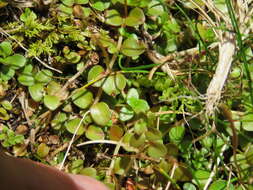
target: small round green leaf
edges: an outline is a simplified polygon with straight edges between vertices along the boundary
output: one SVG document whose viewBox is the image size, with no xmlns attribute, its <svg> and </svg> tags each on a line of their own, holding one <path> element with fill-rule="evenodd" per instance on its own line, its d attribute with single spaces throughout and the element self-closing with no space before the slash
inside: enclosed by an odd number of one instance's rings
<svg viewBox="0 0 253 190">
<path fill-rule="evenodd" d="M 208 149 L 212 147 L 214 139 L 213 136 L 209 136 L 207 137 L 206 137 L 201 140 L 201 144 L 206 148 Z"/>
<path fill-rule="evenodd" d="M 42 158 L 46 157 L 49 153 L 50 149 L 45 143 L 42 143 L 38 146 L 37 151 L 37 155 Z"/>
<path fill-rule="evenodd" d="M 147 100 L 133 98 L 129 98 L 128 100 L 127 98 L 127 102 L 129 106 L 133 109 L 135 113 L 140 114 L 138 113 L 143 113 L 149 110 L 150 108 L 147 102 L 145 101 Z"/>
<path fill-rule="evenodd" d="M 25 86 L 30 86 L 34 85 L 34 79 L 32 75 L 30 74 L 23 74 L 19 75 L 18 79 L 19 83 Z"/>
<path fill-rule="evenodd" d="M 216 180 L 218 181 L 214 181 L 210 186 L 208 189 L 211 190 L 225 190 L 227 185 L 227 182 L 224 180 Z"/>
<path fill-rule="evenodd" d="M 74 118 L 76 119 L 69 120 L 65 125 L 66 129 L 72 134 L 74 134 L 78 126 L 79 126 L 79 129 L 78 129 L 76 134 L 78 135 L 82 135 L 85 131 L 85 127 L 84 127 L 83 123 L 79 123 L 82 121 L 81 120 L 80 118 Z"/>
<path fill-rule="evenodd" d="M 231 77 L 235 79 L 236 78 L 240 77 L 242 75 L 242 71 L 240 67 L 235 67 L 233 68 L 232 69 L 232 70 L 230 74 Z"/>
<path fill-rule="evenodd" d="M 46 92 L 50 95 L 54 95 L 55 94 L 62 88 L 60 84 L 54 81 L 52 81 L 47 85 Z"/>
<path fill-rule="evenodd" d="M 26 64 L 24 68 L 22 70 L 22 74 L 30 75 L 31 77 L 33 69 L 33 65 L 31 64 Z"/>
<path fill-rule="evenodd" d="M 119 126 L 115 125 L 114 125 L 110 127 L 109 136 L 111 140 L 119 141 L 122 137 L 124 133 L 123 129 Z"/>
<path fill-rule="evenodd" d="M 127 95 L 127 99 L 132 98 L 140 99 L 139 98 L 139 94 L 137 90 L 138 89 L 132 88 L 128 90 Z"/>
<path fill-rule="evenodd" d="M 71 104 L 72 103 L 67 103 L 63 108 L 62 110 L 65 112 L 70 113 L 74 112 L 73 111 L 73 108 Z"/>
<path fill-rule="evenodd" d="M 123 42 L 121 49 L 121 52 L 125 55 L 127 56 L 134 57 L 141 55 L 145 51 L 145 47 L 144 43 L 132 37 L 131 37 L 127 39 Z"/>
<path fill-rule="evenodd" d="M 215 36 L 213 32 L 212 28 L 208 27 L 207 26 L 200 23 L 198 23 L 197 26 L 198 31 L 201 38 L 205 41 L 211 41 L 213 40 Z"/>
<path fill-rule="evenodd" d="M 196 187 L 191 183 L 187 183 L 189 182 L 185 183 L 184 182 L 183 189 L 184 190 L 196 190 Z"/>
<path fill-rule="evenodd" d="M 110 4 L 110 2 L 106 2 L 98 1 L 96 2 L 92 4 L 91 3 L 91 7 L 92 7 L 97 10 L 99 11 L 103 11 L 108 8 L 109 8 Z"/>
<path fill-rule="evenodd" d="M 94 125 L 90 125 L 86 131 L 85 134 L 88 139 L 93 140 L 103 140 L 105 136 L 104 132 L 103 131 L 100 127 Z"/>
<path fill-rule="evenodd" d="M 19 54 L 14 54 L 14 55 L 7 57 L 2 61 L 3 63 L 9 66 L 13 69 L 18 69 L 24 66 L 25 66 L 26 60 L 27 59 L 23 56 Z"/>
<path fill-rule="evenodd" d="M 120 91 L 124 89 L 126 85 L 126 79 L 123 74 L 118 73 L 118 74 L 107 77 L 104 82 L 102 88 L 106 94 L 107 93 L 109 95 L 114 96 L 120 93 Z"/>
<path fill-rule="evenodd" d="M 5 110 L 7 109 L 3 109 L 5 108 L 0 107 L 0 119 L 3 120 L 9 120 L 10 118 L 10 117 L 7 111 Z"/>
<path fill-rule="evenodd" d="M 145 133 L 147 138 L 149 141 L 153 141 L 162 140 L 162 135 L 161 131 L 160 131 L 155 128 L 149 128 L 149 130 Z"/>
<path fill-rule="evenodd" d="M 197 172 L 196 170 L 194 174 L 195 178 L 197 178 L 199 180 L 208 179 L 210 175 L 210 172 L 209 171 L 201 170 L 197 170 Z"/>
<path fill-rule="evenodd" d="M 164 8 L 160 1 L 156 0 L 152 0 L 150 4 L 149 3 L 148 8 L 147 15 L 152 16 L 159 16 L 163 14 L 164 12 Z"/>
<path fill-rule="evenodd" d="M 117 73 L 114 78 L 115 78 L 116 83 L 115 81 L 115 86 L 118 91 L 120 91 L 124 89 L 126 85 L 126 79 L 124 75 L 120 73 Z"/>
<path fill-rule="evenodd" d="M 65 122 L 67 120 L 67 116 L 66 113 L 62 112 L 61 112 L 57 113 L 57 114 L 51 122 L 51 127 L 52 125 L 53 129 L 58 130 L 60 129 L 64 121 Z"/>
<path fill-rule="evenodd" d="M 73 10 L 72 7 L 65 6 L 64 4 L 60 4 L 59 6 L 59 10 L 63 13 L 64 13 L 68 15 L 72 15 Z"/>
<path fill-rule="evenodd" d="M 38 102 L 42 100 L 43 96 L 44 89 L 42 84 L 35 84 L 33 85 L 28 87 L 29 92 L 31 96 L 34 101 Z"/>
<path fill-rule="evenodd" d="M 12 46 L 10 42 L 4 41 L 5 42 L 1 42 L 0 45 L 0 56 L 6 57 L 12 54 Z"/>
<path fill-rule="evenodd" d="M 81 90 L 77 90 L 73 93 L 72 100 L 74 104 L 80 108 L 84 109 L 89 107 L 93 101 L 93 94 L 89 91 L 85 89 Z"/>
<path fill-rule="evenodd" d="M 158 158 L 156 159 L 163 157 L 167 154 L 167 150 L 166 146 L 159 142 L 153 142 L 148 148 L 148 155 L 154 158 Z"/>
<path fill-rule="evenodd" d="M 243 129 L 247 131 L 253 131 L 253 114 L 249 114 L 245 115 L 241 118 L 242 124 Z"/>
<path fill-rule="evenodd" d="M 114 9 L 110 10 L 107 10 L 105 13 L 105 20 L 106 18 L 105 22 L 110 25 L 115 26 L 120 26 L 123 22 L 123 20 L 118 11 Z"/>
<path fill-rule="evenodd" d="M 103 102 L 98 102 L 100 103 L 97 103 L 91 106 L 90 110 L 91 116 L 94 122 L 99 125 L 104 126 L 110 121 L 111 117 L 111 112 L 107 104 Z"/>
<path fill-rule="evenodd" d="M 169 136 L 171 141 L 177 144 L 180 143 L 184 136 L 185 132 L 185 127 L 183 126 L 178 126 L 171 128 L 171 129 L 169 133 Z"/>
<path fill-rule="evenodd" d="M 139 120 L 139 121 L 135 123 L 134 128 L 134 132 L 139 135 L 146 133 L 148 129 L 147 130 L 147 125 L 148 125 L 146 120 Z"/>
<path fill-rule="evenodd" d="M 121 121 L 127 121 L 133 118 L 134 114 L 134 111 L 131 109 L 127 107 L 122 107 L 120 111 L 119 118 Z"/>
<path fill-rule="evenodd" d="M 71 52 L 69 53 L 64 56 L 69 62 L 74 64 L 79 62 L 81 58 L 81 56 L 76 52 Z"/>
<path fill-rule="evenodd" d="M 85 167 L 87 168 L 83 168 L 80 172 L 81 175 L 90 176 L 88 177 L 96 178 L 97 174 L 97 172 L 95 168 L 89 167 Z"/>
<path fill-rule="evenodd" d="M 44 102 L 45 106 L 51 110 L 55 110 L 60 104 L 60 99 L 56 96 L 51 95 L 48 95 L 44 96 Z"/>
<path fill-rule="evenodd" d="M 44 69 L 42 69 L 42 70 L 38 72 L 35 76 L 35 80 L 40 83 L 46 84 L 51 81 L 53 74 L 50 70 Z"/>
<path fill-rule="evenodd" d="M 95 66 L 94 66 L 89 70 L 88 75 L 88 82 L 90 82 L 98 78 L 100 74 L 101 75 L 104 71 L 104 68 L 102 66 L 98 65 L 97 65 Z M 102 84 L 104 80 L 105 79 L 102 79 L 92 84 L 92 86 L 96 87 L 100 87 Z"/>
<path fill-rule="evenodd" d="M 119 157 L 118 159 L 117 157 L 114 165 L 114 172 L 119 175 L 123 175 L 124 174 L 126 170 L 129 166 L 131 159 L 128 157 Z"/>
<path fill-rule="evenodd" d="M 1 101 L 0 103 L 3 107 L 4 109 L 8 110 L 12 110 L 13 107 L 10 101 L 6 100 Z"/>
<path fill-rule="evenodd" d="M 77 174 L 82 170 L 80 169 L 84 169 L 83 168 L 84 161 L 82 159 L 76 159 L 78 160 L 74 160 L 71 164 L 70 171 L 72 174 Z"/>
<path fill-rule="evenodd" d="M 16 71 L 9 66 L 3 65 L 1 66 L 0 67 L 0 80 L 7 81 L 11 79 L 13 76 L 14 78 L 15 73 L 15 72 Z"/>
<path fill-rule="evenodd" d="M 140 135 L 135 134 L 133 135 L 132 135 L 129 144 L 130 142 L 130 146 L 138 148 L 139 147 L 144 145 L 145 143 L 146 138 L 144 134 Z"/>
<path fill-rule="evenodd" d="M 126 18 L 125 22 L 127 26 L 133 26 L 131 27 L 137 26 L 144 23 L 145 21 L 145 16 L 142 10 L 143 9 L 141 9 L 137 7 L 133 9 L 132 9 L 129 14 L 130 15 Z"/>
</svg>

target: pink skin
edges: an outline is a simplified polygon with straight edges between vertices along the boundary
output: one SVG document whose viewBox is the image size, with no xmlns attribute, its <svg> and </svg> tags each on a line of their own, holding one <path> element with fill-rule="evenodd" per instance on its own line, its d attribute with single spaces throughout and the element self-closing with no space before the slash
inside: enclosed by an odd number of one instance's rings
<svg viewBox="0 0 253 190">
<path fill-rule="evenodd" d="M 108 188 L 100 182 L 92 178 L 86 176 L 67 174 L 49 166 L 39 163 L 37 163 L 27 159 L 21 159 L 12 157 L 7 155 L 0 151 L 0 189 L 3 190 L 108 190 Z"/>
</svg>

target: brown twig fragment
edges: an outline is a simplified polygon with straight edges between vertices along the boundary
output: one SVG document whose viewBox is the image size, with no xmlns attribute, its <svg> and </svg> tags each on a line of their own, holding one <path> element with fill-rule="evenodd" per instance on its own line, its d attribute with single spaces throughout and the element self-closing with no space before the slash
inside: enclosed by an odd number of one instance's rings
<svg viewBox="0 0 253 190">
<path fill-rule="evenodd" d="M 19 101 L 21 105 L 22 109 L 24 113 L 24 115 L 27 121 L 27 123 L 30 127 L 32 124 L 32 122 L 29 117 L 27 113 L 28 107 L 28 103 L 26 98 L 25 97 L 25 93 L 23 92 L 22 91 L 18 98 Z"/>
</svg>

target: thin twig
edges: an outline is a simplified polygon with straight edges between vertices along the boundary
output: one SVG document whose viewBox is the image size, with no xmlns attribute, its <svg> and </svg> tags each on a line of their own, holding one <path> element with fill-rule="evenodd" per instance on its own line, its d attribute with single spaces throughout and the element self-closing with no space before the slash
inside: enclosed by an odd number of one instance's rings
<svg viewBox="0 0 253 190">
<path fill-rule="evenodd" d="M 22 91 L 18 98 L 19 101 L 21 105 L 22 109 L 24 113 L 24 115 L 26 119 L 29 126 L 32 126 L 32 122 L 29 117 L 27 113 L 28 105 L 26 104 L 28 104 L 26 99 L 25 97 L 25 93 L 23 92 Z"/>
<path fill-rule="evenodd" d="M 192 113 L 186 112 L 182 112 L 178 111 L 168 110 L 169 111 L 164 111 L 156 112 L 155 115 L 156 116 L 170 114 L 181 114 L 188 115 L 192 115 Z"/>
<path fill-rule="evenodd" d="M 112 172 L 115 164 L 116 159 L 114 157 L 111 161 L 110 166 L 107 171 L 106 174 L 108 176 L 112 176 Z M 121 145 L 122 139 L 121 139 L 115 148 L 115 149 L 113 153 L 113 155 L 117 155 L 119 152 Z"/>
<path fill-rule="evenodd" d="M 175 171 L 177 167 L 177 165 L 178 164 L 174 163 L 171 171 L 170 178 L 173 179 Z M 171 184 L 171 180 L 169 180 L 166 186 L 165 190 L 169 190 Z"/>
<path fill-rule="evenodd" d="M 213 168 L 212 172 L 211 172 L 209 177 L 203 189 L 203 190 L 207 190 L 212 181 L 214 176 L 215 176 L 216 172 L 217 169 L 221 161 L 221 159 L 220 159 L 222 156 L 224 151 L 226 150 L 227 146 L 225 143 L 221 149 L 220 155 L 218 157 L 216 161 L 216 163 Z M 226 139 L 229 140 L 229 139 L 230 138 Z"/>
<path fill-rule="evenodd" d="M 80 127 L 84 119 L 87 115 L 88 113 L 89 115 L 90 111 L 87 111 L 83 116 L 81 120 L 75 130 L 71 140 L 69 143 L 68 147 L 63 160 L 61 163 L 60 168 L 59 166 L 59 170 L 62 170 L 67 157 L 73 143 L 78 130 L 79 130 Z"/>
<path fill-rule="evenodd" d="M 133 147 L 131 147 L 127 144 L 120 142 L 109 140 L 92 140 L 94 141 L 89 141 L 82 143 L 78 144 L 77 147 L 83 146 L 91 144 L 111 144 L 116 145 L 120 144 L 120 146 L 129 148 L 135 152 L 139 152 L 137 151 L 139 150 Z"/>
</svg>

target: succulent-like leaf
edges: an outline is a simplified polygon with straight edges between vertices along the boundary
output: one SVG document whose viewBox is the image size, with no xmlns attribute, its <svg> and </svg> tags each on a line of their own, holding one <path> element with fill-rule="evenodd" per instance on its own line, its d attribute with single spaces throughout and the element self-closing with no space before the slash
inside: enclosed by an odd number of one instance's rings
<svg viewBox="0 0 253 190">
<path fill-rule="evenodd" d="M 44 96 L 44 102 L 45 106 L 51 110 L 55 110 L 60 104 L 60 100 L 59 97 L 51 95 L 48 95 Z"/>
<path fill-rule="evenodd" d="M 134 26 L 132 27 L 137 26 L 143 24 L 145 21 L 145 16 L 142 10 L 143 9 L 141 9 L 137 7 L 133 9 L 132 9 L 129 14 L 130 15 L 126 18 L 125 22 L 127 26 Z"/>
<path fill-rule="evenodd" d="M 44 88 L 42 84 L 35 84 L 33 85 L 28 87 L 29 92 L 33 100 L 37 102 L 41 101 L 43 97 L 43 94 Z"/>
<path fill-rule="evenodd" d="M 81 119 L 79 118 L 74 118 L 76 119 L 69 120 L 65 125 L 66 129 L 72 134 L 74 134 L 77 128 L 78 127 L 79 127 L 76 134 L 79 135 L 80 135 L 84 134 L 85 130 L 85 128 L 83 124 L 84 123 L 80 123 L 81 121 Z"/>
<path fill-rule="evenodd" d="M 99 125 L 104 126 L 110 121 L 111 117 L 111 112 L 107 104 L 103 102 L 98 102 L 100 103 L 97 103 L 91 106 L 90 110 L 92 119 L 93 119 L 95 123 Z"/>
<path fill-rule="evenodd" d="M 47 84 L 48 83 L 51 81 L 53 74 L 50 70 L 44 69 L 42 69 L 42 70 L 38 72 L 35 76 L 35 80 L 39 83 Z"/>
<path fill-rule="evenodd" d="M 12 53 L 12 46 L 10 42 L 4 41 L 5 42 L 1 42 L 0 45 L 0 56 L 3 56 L 4 58 L 11 55 Z"/>
<path fill-rule="evenodd" d="M 105 22 L 110 25 L 115 26 L 120 26 L 123 22 L 123 20 L 118 11 L 114 9 L 110 10 L 107 10 L 105 13 L 105 18 L 106 18 Z"/>
<path fill-rule="evenodd" d="M 3 63 L 9 66 L 13 69 L 18 69 L 24 66 L 25 66 L 26 60 L 27 59 L 23 56 L 19 54 L 14 54 L 14 55 L 7 57 L 6 58 L 2 60 L 2 64 Z"/>
<path fill-rule="evenodd" d="M 103 131 L 100 127 L 94 125 L 90 125 L 86 131 L 85 134 L 88 139 L 93 140 L 103 140 L 105 136 L 104 132 Z"/>
<path fill-rule="evenodd" d="M 89 107 L 93 101 L 93 94 L 89 91 L 85 89 L 81 90 L 78 90 L 78 89 L 73 93 L 72 98 L 72 100 L 74 104 L 80 108 L 84 109 Z"/>
<path fill-rule="evenodd" d="M 121 49 L 121 52 L 125 55 L 127 56 L 134 57 L 141 55 L 145 51 L 145 47 L 144 43 L 132 37 L 128 38 L 123 42 Z"/>
</svg>

